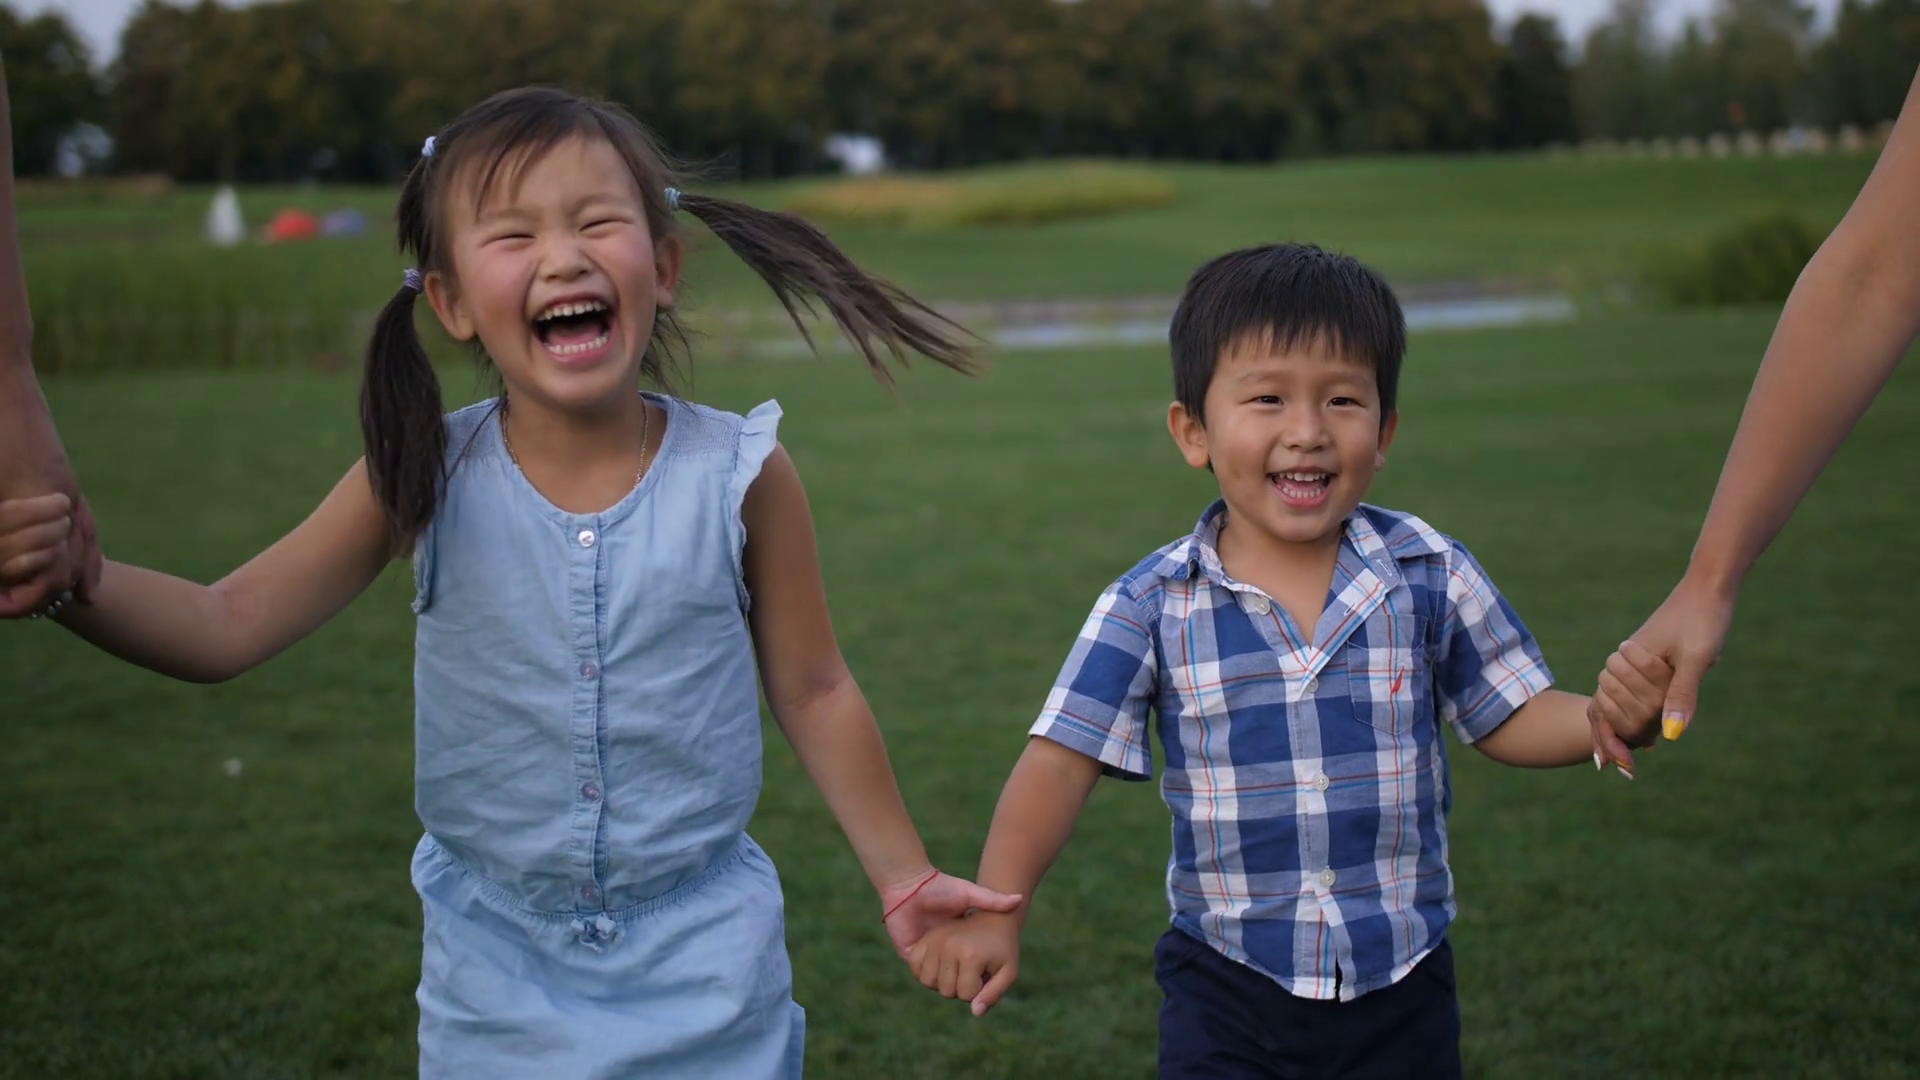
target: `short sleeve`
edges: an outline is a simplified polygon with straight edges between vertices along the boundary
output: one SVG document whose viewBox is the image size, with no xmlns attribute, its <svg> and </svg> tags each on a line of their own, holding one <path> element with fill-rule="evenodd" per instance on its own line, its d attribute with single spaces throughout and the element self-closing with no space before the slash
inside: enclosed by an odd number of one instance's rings
<svg viewBox="0 0 1920 1080">
<path fill-rule="evenodd" d="M 452 476 L 469 460 L 475 442 L 490 421 L 495 421 L 500 412 L 499 399 L 488 399 L 445 414 L 443 420 L 446 430 L 446 451 L 445 466 L 438 483 L 434 513 L 415 540 L 410 559 L 414 595 L 410 608 L 415 615 L 424 614 L 432 605 L 435 580 L 435 556 L 438 525 L 448 508 Z"/>
<path fill-rule="evenodd" d="M 1462 742 L 1469 744 L 1490 734 L 1530 699 L 1552 686 L 1553 679 L 1536 641 L 1469 552 L 1455 542 L 1448 552 L 1445 616 L 1439 635 L 1439 651 L 1435 668 L 1435 687 L 1441 718 L 1450 724 Z"/>
<path fill-rule="evenodd" d="M 1157 618 L 1118 584 L 1103 593 L 1083 627 L 1030 735 L 1043 737 L 1101 762 L 1104 774 L 1131 781 L 1152 779 L 1151 739 L 1148 717 L 1158 680 L 1155 633 Z"/>
<path fill-rule="evenodd" d="M 784 414 L 776 401 L 768 401 L 752 409 L 743 420 L 736 445 L 735 457 L 727 488 L 728 524 L 732 545 L 737 587 L 742 611 L 747 610 L 751 603 L 744 576 L 744 553 L 747 536 L 742 514 L 746 495 L 777 445 L 778 425 Z"/>
</svg>

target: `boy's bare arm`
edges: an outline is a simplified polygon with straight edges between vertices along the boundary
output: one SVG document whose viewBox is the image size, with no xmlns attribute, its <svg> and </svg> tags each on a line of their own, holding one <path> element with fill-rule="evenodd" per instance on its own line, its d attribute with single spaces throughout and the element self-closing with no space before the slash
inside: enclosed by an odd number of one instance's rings
<svg viewBox="0 0 1920 1080">
<path fill-rule="evenodd" d="M 1530 699 L 1492 732 L 1474 743 L 1474 748 L 1493 760 L 1512 766 L 1535 768 L 1565 767 L 1587 760 L 1592 756 L 1592 730 L 1588 721 L 1589 697 L 1548 689 Z"/>
<path fill-rule="evenodd" d="M 1535 696 L 1492 732 L 1476 742 L 1474 747 L 1493 760 L 1519 767 L 1550 768 L 1576 764 L 1590 757 L 1599 766 L 1606 755 L 1596 744 L 1597 731 L 1604 728 L 1631 747 L 1645 747 L 1654 741 L 1664 694 L 1673 669 L 1644 650 L 1635 650 L 1643 668 L 1616 652 L 1601 678 L 1598 699 L 1550 689 Z M 1622 773 L 1631 778 L 1631 758 L 1619 763 Z"/>
<path fill-rule="evenodd" d="M 998 803 L 979 867 L 978 882 L 988 888 L 1021 895 L 1026 898 L 1013 915 L 1022 922 L 1032 901 L 1032 892 L 1071 836 L 1077 818 L 1101 772 L 1100 762 L 1043 737 L 1032 738 L 1014 769 Z M 1008 887 L 1013 882 L 1021 883 L 1019 888 Z"/>
<path fill-rule="evenodd" d="M 1031 739 L 999 799 L 977 877 L 980 883 L 1022 881 L 1021 904 L 1009 914 L 978 913 L 929 932 L 907 955 L 919 981 L 945 996 L 969 999 L 974 1015 L 982 1015 L 996 1004 L 1018 977 L 1020 932 L 1036 886 L 1065 845 L 1087 797 L 1100 775 L 1100 763 L 1046 738 Z"/>
</svg>

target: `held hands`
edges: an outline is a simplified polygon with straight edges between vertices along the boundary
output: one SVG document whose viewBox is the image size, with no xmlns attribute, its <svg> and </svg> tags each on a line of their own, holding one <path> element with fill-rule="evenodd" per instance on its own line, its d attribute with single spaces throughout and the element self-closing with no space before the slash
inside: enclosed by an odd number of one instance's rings
<svg viewBox="0 0 1920 1080">
<path fill-rule="evenodd" d="M 1018 975 L 1020 926 L 1017 915 L 981 913 L 947 923 L 930 932 L 910 950 L 907 959 L 921 983 L 945 997 L 969 1000 L 974 1016 L 982 1016 L 997 1003 L 1012 986 Z"/>
<path fill-rule="evenodd" d="M 1664 735 L 1668 740 L 1676 740 L 1690 727 L 1697 708 L 1699 686 L 1708 670 L 1717 663 L 1730 628 L 1737 601 L 1738 583 L 1717 586 L 1703 576 L 1688 576 L 1682 580 L 1631 639 L 1670 665 L 1674 673 L 1663 708 Z"/>
<path fill-rule="evenodd" d="M 1632 757 L 1628 748 L 1652 745 L 1651 721 L 1644 718 L 1644 710 L 1651 704 L 1668 740 L 1678 740 L 1695 719 L 1700 684 L 1708 670 L 1717 663 L 1737 604 L 1738 582 L 1723 586 L 1692 574 L 1683 579 L 1642 627 L 1610 658 L 1590 713 L 1597 768 L 1611 760 L 1631 779 Z"/>
<path fill-rule="evenodd" d="M 1630 639 L 1609 657 L 1588 710 L 1597 770 L 1612 761 L 1623 775 L 1632 780 L 1633 759 L 1630 748 L 1644 748 L 1656 742 L 1663 708 L 1674 678 L 1674 669 L 1658 656 Z"/>
<path fill-rule="evenodd" d="M 93 515 L 55 441 L 47 468 L 40 470 L 41 480 L 20 484 L 27 490 L 54 491 L 51 495 L 0 501 L 0 507 L 50 506 L 49 500 L 60 500 L 59 517 L 66 522 L 59 540 L 35 552 L 34 557 L 19 565 L 33 568 L 26 570 L 0 565 L 0 618 L 17 618 L 32 614 L 71 591 L 84 597 L 99 581 L 104 564 Z M 0 520 L 0 534 L 12 527 L 9 521 Z M 12 421 L 0 408 L 0 426 Z M 7 487 L 8 476 L 0 476 L 0 489 Z M 10 551 L 8 558 L 18 557 L 19 551 Z M 32 513 L 36 511 L 20 510 L 16 513 Z"/>
<path fill-rule="evenodd" d="M 885 926 L 898 954 L 908 960 L 911 949 L 937 927 L 954 923 L 974 909 L 986 912 L 1012 912 L 1022 903 L 1022 896 L 1002 894 L 930 868 L 914 877 L 889 886 L 881 891 Z"/>
<path fill-rule="evenodd" d="M 0 501 L 0 618 L 24 617 L 61 598 L 62 588 L 48 589 L 44 586 L 50 572 L 66 567 L 72 538 L 76 530 L 76 517 L 72 501 L 64 493 Z"/>
</svg>

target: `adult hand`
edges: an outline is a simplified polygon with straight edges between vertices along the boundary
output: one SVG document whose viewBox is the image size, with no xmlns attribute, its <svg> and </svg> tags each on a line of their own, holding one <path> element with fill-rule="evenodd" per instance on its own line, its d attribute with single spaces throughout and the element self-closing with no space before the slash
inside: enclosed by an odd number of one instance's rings
<svg viewBox="0 0 1920 1080">
<path fill-rule="evenodd" d="M 1673 678 L 1666 695 L 1662 716 L 1663 733 L 1668 740 L 1678 739 L 1696 717 L 1700 684 L 1707 671 L 1717 663 L 1731 624 L 1737 600 L 1737 587 L 1729 590 L 1692 577 L 1685 577 L 1640 629 L 1632 635 L 1631 640 L 1667 662 L 1673 669 Z"/>
<path fill-rule="evenodd" d="M 73 525 L 60 558 L 29 580 L 0 589 L 0 618 L 18 618 L 44 607 L 67 590 L 76 589 L 82 598 L 98 583 L 103 564 L 94 517 L 79 489 L 78 481 L 61 444 L 31 368 L 22 363 L 15 373 L 0 374 L 0 499 L 62 494 L 71 501 Z"/>
</svg>

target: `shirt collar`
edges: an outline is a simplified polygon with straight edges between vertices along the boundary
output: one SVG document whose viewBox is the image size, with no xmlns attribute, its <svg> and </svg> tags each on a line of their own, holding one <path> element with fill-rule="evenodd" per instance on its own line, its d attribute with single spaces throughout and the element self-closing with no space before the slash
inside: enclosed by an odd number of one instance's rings
<svg viewBox="0 0 1920 1080">
<path fill-rule="evenodd" d="M 1418 518 L 1362 504 L 1348 519 L 1343 528 L 1341 562 L 1353 557 L 1364 563 L 1400 562 L 1446 553 L 1446 539 Z M 1227 519 L 1227 506 L 1224 499 L 1216 499 L 1201 516 L 1193 532 L 1169 552 L 1161 570 L 1166 577 L 1185 581 L 1200 573 L 1222 586 L 1230 583 L 1218 553 L 1218 539 Z"/>
</svg>

